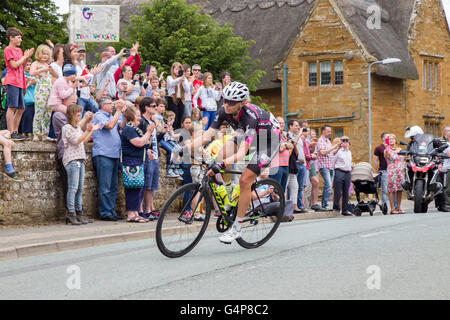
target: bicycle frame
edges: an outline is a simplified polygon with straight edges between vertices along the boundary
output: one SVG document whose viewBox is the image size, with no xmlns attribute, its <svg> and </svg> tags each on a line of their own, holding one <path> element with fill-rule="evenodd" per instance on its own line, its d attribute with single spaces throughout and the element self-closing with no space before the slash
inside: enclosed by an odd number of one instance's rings
<svg viewBox="0 0 450 320">
<path fill-rule="evenodd" d="M 211 192 L 213 196 L 213 199 L 215 199 L 218 206 L 221 214 L 224 218 L 224 224 L 227 226 L 232 224 L 233 222 L 231 219 L 229 212 L 225 209 L 225 205 L 218 192 L 216 186 L 217 183 L 214 182 L 214 177 L 209 177 L 205 175 L 203 182 L 202 180 L 202 185 L 208 185 Z M 223 170 L 219 173 L 222 174 L 237 174 L 241 175 L 242 173 L 243 172 L 231 170 Z M 251 203 L 253 211 L 255 209 L 253 203 Z M 245 219 L 248 220 L 253 220 L 256 218 L 248 218 L 250 219 Z M 257 192 L 256 194 L 259 201 L 259 196 Z M 264 209 L 263 207 L 262 210 L 265 215 Z M 200 201 L 197 202 L 200 203 Z"/>
<path fill-rule="evenodd" d="M 213 197 L 212 201 L 216 200 L 221 215 L 224 219 L 223 222 L 226 227 L 233 224 L 234 221 L 232 219 L 229 212 L 225 209 L 225 205 L 223 200 L 219 194 L 217 190 L 216 184 L 220 184 L 215 180 L 215 176 L 210 177 L 206 175 L 206 171 L 202 180 L 201 185 L 200 197 L 197 202 L 197 207 L 193 208 L 193 212 L 196 212 L 199 208 L 200 204 L 203 200 L 203 198 L 208 191 L 209 188 Z M 187 207 L 187 204 L 192 202 L 196 194 L 192 194 L 189 200 L 184 206 L 178 219 L 186 223 L 192 223 L 193 216 L 189 218 L 185 218 L 182 213 L 186 211 Z M 237 174 L 241 176 L 242 172 L 233 170 L 227 170 L 225 169 L 220 171 L 220 175 L 227 174 Z M 259 218 L 257 217 L 250 217 L 246 219 L 245 218 L 244 222 L 254 220 Z M 264 208 L 260 208 L 265 216 L 266 214 Z M 251 203 L 253 211 L 255 209 L 253 203 Z M 257 192 L 256 194 L 258 200 L 260 200 Z M 232 207 L 237 208 L 237 205 Z M 202 164 L 205 165 L 205 163 Z"/>
</svg>

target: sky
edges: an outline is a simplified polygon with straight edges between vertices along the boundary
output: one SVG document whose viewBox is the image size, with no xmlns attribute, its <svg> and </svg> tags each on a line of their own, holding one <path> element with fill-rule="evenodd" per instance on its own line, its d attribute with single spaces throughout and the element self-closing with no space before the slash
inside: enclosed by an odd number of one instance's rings
<svg viewBox="0 0 450 320">
<path fill-rule="evenodd" d="M 59 11 L 61 14 L 68 13 L 69 9 L 69 0 L 51 0 L 59 7 Z M 446 11 L 447 20 L 449 23 L 450 26 L 450 0 L 442 0 L 444 7 L 445 13 Z M 88 1 L 90 0 L 86 0 L 84 1 Z"/>
</svg>

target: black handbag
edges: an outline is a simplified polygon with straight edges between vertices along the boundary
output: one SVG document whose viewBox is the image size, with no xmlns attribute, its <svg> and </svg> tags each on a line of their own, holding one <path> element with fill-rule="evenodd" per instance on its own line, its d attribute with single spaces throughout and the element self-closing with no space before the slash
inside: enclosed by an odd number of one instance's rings
<svg viewBox="0 0 450 320">
<path fill-rule="evenodd" d="M 296 152 L 292 152 L 289 158 L 289 173 L 291 174 L 295 174 L 295 176 L 298 172 L 297 165 L 296 166 L 297 159 L 297 155 L 294 153 Z"/>
</svg>

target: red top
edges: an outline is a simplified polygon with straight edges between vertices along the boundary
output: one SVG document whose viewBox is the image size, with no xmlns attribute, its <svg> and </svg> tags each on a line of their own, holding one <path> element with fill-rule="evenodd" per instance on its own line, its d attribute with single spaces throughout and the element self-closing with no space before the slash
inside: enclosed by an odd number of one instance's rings
<svg viewBox="0 0 450 320">
<path fill-rule="evenodd" d="M 194 89 L 198 90 L 203 84 L 204 83 L 200 80 L 197 80 L 197 79 L 193 81 L 193 85 Z M 197 105 L 200 107 L 202 107 L 200 96 L 197 100 Z M 191 96 L 191 100 L 193 103 L 193 97 L 194 95 Z"/>
<path fill-rule="evenodd" d="M 140 57 L 139 55 L 134 55 L 136 56 L 130 55 L 127 59 L 122 67 L 119 68 L 118 68 L 114 74 L 114 78 L 117 86 L 117 82 L 119 81 L 122 69 L 123 66 L 127 65 L 130 66 L 131 66 L 133 72 L 133 76 L 136 74 L 140 67 L 141 62 Z M 134 59 L 134 63 L 132 63 L 133 61 Z"/>
<path fill-rule="evenodd" d="M 7 69 L 7 73 L 5 77 L 4 84 L 5 86 L 9 84 L 16 87 L 24 89 L 26 88 L 26 82 L 24 72 L 24 64 L 22 64 L 16 69 L 12 68 L 10 64 L 10 60 L 19 61 L 23 56 L 23 51 L 19 48 L 14 48 L 7 46 L 4 51 L 4 57 Z"/>
</svg>

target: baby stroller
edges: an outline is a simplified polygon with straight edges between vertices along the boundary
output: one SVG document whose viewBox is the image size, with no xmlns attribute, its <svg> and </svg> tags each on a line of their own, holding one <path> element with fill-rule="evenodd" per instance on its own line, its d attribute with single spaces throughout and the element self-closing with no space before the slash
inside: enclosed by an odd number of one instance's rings
<svg viewBox="0 0 450 320">
<path fill-rule="evenodd" d="M 379 191 L 381 184 L 381 174 L 374 175 L 372 172 L 372 168 L 370 164 L 366 162 L 361 162 L 354 167 L 351 174 L 351 180 L 354 186 L 354 189 L 358 203 L 355 207 L 354 212 L 355 216 L 360 216 L 364 212 L 369 212 L 370 216 L 372 216 L 378 205 L 385 216 L 387 214 L 388 208 L 386 203 L 382 204 L 379 203 Z M 361 201 L 360 197 L 360 193 L 369 194 L 375 194 L 376 200 L 372 200 L 368 202 Z"/>
</svg>

